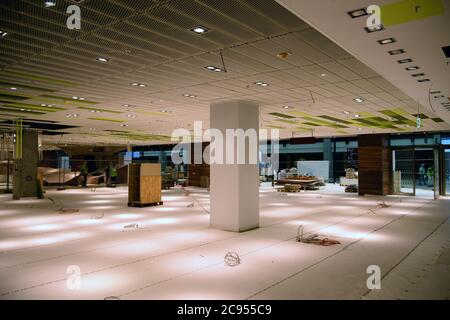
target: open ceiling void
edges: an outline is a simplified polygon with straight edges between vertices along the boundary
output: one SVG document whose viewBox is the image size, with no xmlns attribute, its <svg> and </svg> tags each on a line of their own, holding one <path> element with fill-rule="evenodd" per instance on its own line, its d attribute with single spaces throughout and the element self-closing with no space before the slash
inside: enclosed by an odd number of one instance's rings
<svg viewBox="0 0 450 320">
<path fill-rule="evenodd" d="M 339 136 L 365 133 L 449 130 L 450 119 L 444 105 L 434 100 L 432 109 L 427 102 L 429 89 L 450 97 L 448 78 L 442 40 L 449 32 L 441 20 L 450 21 L 447 10 L 444 15 L 388 27 L 385 31 L 368 34 L 363 30 L 364 19 L 351 19 L 346 12 L 366 5 L 360 1 L 330 1 L 327 11 L 318 1 L 279 1 L 295 12 L 305 7 L 300 18 L 273 0 L 261 1 L 239 0 L 192 0 L 152 1 L 86 0 L 81 3 L 81 30 L 69 30 L 66 26 L 66 9 L 73 1 L 57 1 L 55 6 L 45 7 L 43 1 L 25 0 L 1 1 L 0 40 L 0 120 L 13 120 L 18 118 L 51 121 L 73 127 L 65 129 L 62 137 L 56 134 L 45 136 L 44 143 L 101 144 L 155 144 L 168 143 L 173 130 L 180 127 L 192 129 L 194 121 L 203 121 L 205 130 L 209 125 L 209 105 L 213 102 L 234 99 L 253 99 L 261 104 L 261 128 L 280 128 L 282 137 L 301 136 Z M 421 69 L 414 73 L 424 72 L 431 82 L 419 82 L 404 68 L 417 62 Z M 396 44 L 380 45 L 376 40 L 394 36 Z M 386 52 L 403 47 L 407 52 L 392 56 Z M 414 63 L 400 64 L 396 61 L 404 57 L 413 59 Z M 415 129 L 417 113 L 422 115 L 422 127 Z M 435 40 L 428 34 L 435 29 Z M 319 31 L 332 38 L 336 43 L 324 36 Z"/>
</svg>

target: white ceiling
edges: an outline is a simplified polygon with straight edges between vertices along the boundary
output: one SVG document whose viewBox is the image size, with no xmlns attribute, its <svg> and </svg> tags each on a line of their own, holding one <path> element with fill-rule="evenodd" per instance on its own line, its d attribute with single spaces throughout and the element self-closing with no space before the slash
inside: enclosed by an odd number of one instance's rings
<svg viewBox="0 0 450 320">
<path fill-rule="evenodd" d="M 0 40 L 0 95 L 20 94 L 31 98 L 18 102 L 30 105 L 52 104 L 54 108 L 65 109 L 43 114 L 25 114 L 26 118 L 56 122 L 79 127 L 62 131 L 72 134 L 45 136 L 44 141 L 49 144 L 61 143 L 146 144 L 164 143 L 176 127 L 193 128 L 193 121 L 203 120 L 205 129 L 209 127 L 209 106 L 211 102 L 238 98 L 252 99 L 261 103 L 261 127 L 273 126 L 281 128 L 283 136 L 334 136 L 376 132 L 391 132 L 414 131 L 412 124 L 395 124 L 396 130 L 359 124 L 354 115 L 359 114 L 363 120 L 376 117 L 390 121 L 390 117 L 379 111 L 396 109 L 410 121 L 414 121 L 412 114 L 417 113 L 416 97 L 382 70 L 377 73 L 274 1 L 238 0 L 194 0 L 152 1 L 86 0 L 81 4 L 83 28 L 79 31 L 67 30 L 65 9 L 71 1 L 57 1 L 57 7 L 45 8 L 39 1 L 25 0 L 0 2 L 1 15 L 0 29 L 9 33 Z M 17 114 L 19 106 L 12 106 L 10 100 L 3 98 L 0 102 L 0 119 L 14 119 L 25 116 Z M 420 131 L 449 130 L 449 124 L 426 119 Z M 215 73 L 205 69 L 207 65 L 222 66 L 219 50 L 222 51 L 228 73 Z M 199 36 L 188 29 L 201 24 L 211 31 Z M 439 117 L 429 109 L 421 108 L 420 112 L 431 118 Z M 290 115 L 294 119 L 284 119 L 269 114 L 274 112 Z M 291 52 L 287 60 L 276 57 L 279 52 Z M 325 116 L 341 119 L 344 123 L 331 121 L 318 116 Z M 254 85 L 258 81 L 269 83 L 268 88 Z M 95 60 L 99 57 L 110 58 L 109 62 L 103 63 Z M 145 84 L 146 88 L 130 86 L 132 82 Z M 72 100 L 72 96 L 83 97 L 85 101 Z M 356 96 L 365 99 L 362 103 L 355 102 Z M 195 94 L 195 98 L 184 97 L 183 94 Z M 91 118 L 105 118 L 113 121 L 95 120 Z"/>
<path fill-rule="evenodd" d="M 442 47 L 450 46 L 450 0 L 444 0 L 373 0 L 369 1 L 353 0 L 342 1 L 326 0 L 317 1 L 275 0 L 281 4 L 356 57 L 420 104 L 423 110 L 431 111 L 450 124 L 450 108 L 446 108 L 441 104 L 450 102 L 450 59 L 445 57 Z M 370 5 L 378 5 L 381 9 L 381 21 L 383 25 L 383 6 L 398 4 L 409 8 L 411 13 L 418 6 L 417 17 L 423 12 L 436 5 L 443 7 L 444 12 L 421 19 L 415 19 L 402 23 L 390 25 L 380 32 L 367 33 L 364 29 L 368 16 L 353 19 L 346 13 L 355 9 L 366 8 Z M 381 45 L 376 41 L 393 37 L 396 43 Z M 389 55 L 388 50 L 404 49 L 405 53 L 398 55 Z M 397 60 L 411 58 L 412 63 L 399 64 Z M 409 71 L 404 69 L 411 66 L 419 66 L 419 70 Z M 425 73 L 420 77 L 412 77 L 412 74 Z M 440 93 L 429 96 L 430 92 L 440 91 Z M 431 79 L 426 82 L 418 82 L 419 79 Z M 397 16 L 402 16 L 405 12 L 397 12 Z"/>
</svg>

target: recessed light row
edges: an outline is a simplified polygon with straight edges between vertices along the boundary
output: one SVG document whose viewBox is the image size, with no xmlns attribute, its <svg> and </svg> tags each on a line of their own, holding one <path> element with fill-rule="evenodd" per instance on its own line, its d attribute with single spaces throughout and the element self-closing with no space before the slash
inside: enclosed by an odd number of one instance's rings
<svg viewBox="0 0 450 320">
<path fill-rule="evenodd" d="M 78 118 L 79 116 L 79 114 L 66 114 L 66 117 L 69 118 Z"/>
<path fill-rule="evenodd" d="M 42 103 L 41 105 L 40 103 L 40 106 L 45 107 L 51 107 L 55 106 L 51 104 L 46 104 Z"/>
<path fill-rule="evenodd" d="M 213 72 L 224 72 L 225 70 L 221 68 L 213 66 L 206 66 L 205 69 L 206 69 Z"/>
<path fill-rule="evenodd" d="M 185 93 L 187 94 L 183 94 L 184 97 L 193 98 L 197 98 L 197 96 L 195 95 L 189 94 Z"/>
<path fill-rule="evenodd" d="M 359 103 L 361 103 L 365 101 L 366 100 L 360 97 L 355 97 L 357 98 L 352 99 Z"/>
<path fill-rule="evenodd" d="M 72 98 L 73 100 L 77 100 L 81 101 L 86 100 L 84 99 L 86 98 L 82 97 L 73 96 Z"/>
<path fill-rule="evenodd" d="M 108 62 L 110 59 L 109 58 L 99 57 L 95 59 L 98 61 L 101 62 Z"/>
<path fill-rule="evenodd" d="M 132 86 L 139 87 L 146 87 L 147 85 L 135 82 L 133 82 L 129 84 Z"/>
<path fill-rule="evenodd" d="M 254 83 L 259 86 L 265 87 L 269 86 L 269 84 L 261 81 L 258 81 Z"/>
</svg>

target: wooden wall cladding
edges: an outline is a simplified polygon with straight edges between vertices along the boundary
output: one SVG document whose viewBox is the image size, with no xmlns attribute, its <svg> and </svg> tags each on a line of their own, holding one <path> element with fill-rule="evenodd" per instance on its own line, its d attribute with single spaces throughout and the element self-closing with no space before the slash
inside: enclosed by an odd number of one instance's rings
<svg viewBox="0 0 450 320">
<path fill-rule="evenodd" d="M 206 164 L 199 164 L 197 165 L 189 165 L 188 168 L 189 172 L 188 185 L 191 186 L 202 187 L 202 177 L 210 177 L 210 165 Z"/>
<path fill-rule="evenodd" d="M 389 136 L 384 134 L 379 135 L 362 135 L 358 137 L 358 164 L 359 194 L 387 195 L 392 193 L 392 152 L 389 146 Z"/>
<path fill-rule="evenodd" d="M 201 164 L 194 164 L 188 165 L 188 170 L 189 174 L 188 179 L 188 185 L 191 186 L 200 187 L 204 187 L 204 184 L 202 184 L 202 177 L 204 177 L 203 180 L 204 181 L 206 177 L 210 179 L 210 165 L 206 164 L 207 163 L 203 163 Z M 191 161 L 194 162 L 194 152 L 195 148 L 193 143 L 191 146 Z M 205 149 L 209 144 L 208 142 L 204 142 L 203 144 L 202 142 L 202 151 L 203 153 Z"/>
</svg>

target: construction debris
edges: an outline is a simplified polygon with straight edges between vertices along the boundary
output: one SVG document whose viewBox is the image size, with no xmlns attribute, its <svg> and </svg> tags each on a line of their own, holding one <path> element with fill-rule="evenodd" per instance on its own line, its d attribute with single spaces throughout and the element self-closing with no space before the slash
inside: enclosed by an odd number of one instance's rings
<svg viewBox="0 0 450 320">
<path fill-rule="evenodd" d="M 386 205 L 385 201 L 382 201 L 377 205 L 381 208 L 388 208 L 391 206 L 387 204 Z"/>
<path fill-rule="evenodd" d="M 322 237 L 316 234 L 312 234 L 305 237 L 304 234 L 303 229 L 303 225 L 301 225 L 298 227 L 296 240 L 299 242 L 308 244 L 312 244 L 324 246 L 329 246 L 333 245 L 342 244 L 338 241 L 333 239 L 325 238 L 327 237 Z"/>
<path fill-rule="evenodd" d="M 102 219 L 104 216 L 104 210 L 103 212 L 102 210 L 100 215 L 92 216 L 91 219 Z"/>
<path fill-rule="evenodd" d="M 139 225 L 137 224 L 128 224 L 130 225 L 126 225 L 122 228 L 125 229 L 122 231 L 126 230 L 131 229 L 138 229 L 139 227 Z"/>
<path fill-rule="evenodd" d="M 239 256 L 236 252 L 229 252 L 225 255 L 224 260 L 224 261 L 227 266 L 234 267 L 240 264 L 241 262 L 241 260 Z"/>
</svg>

